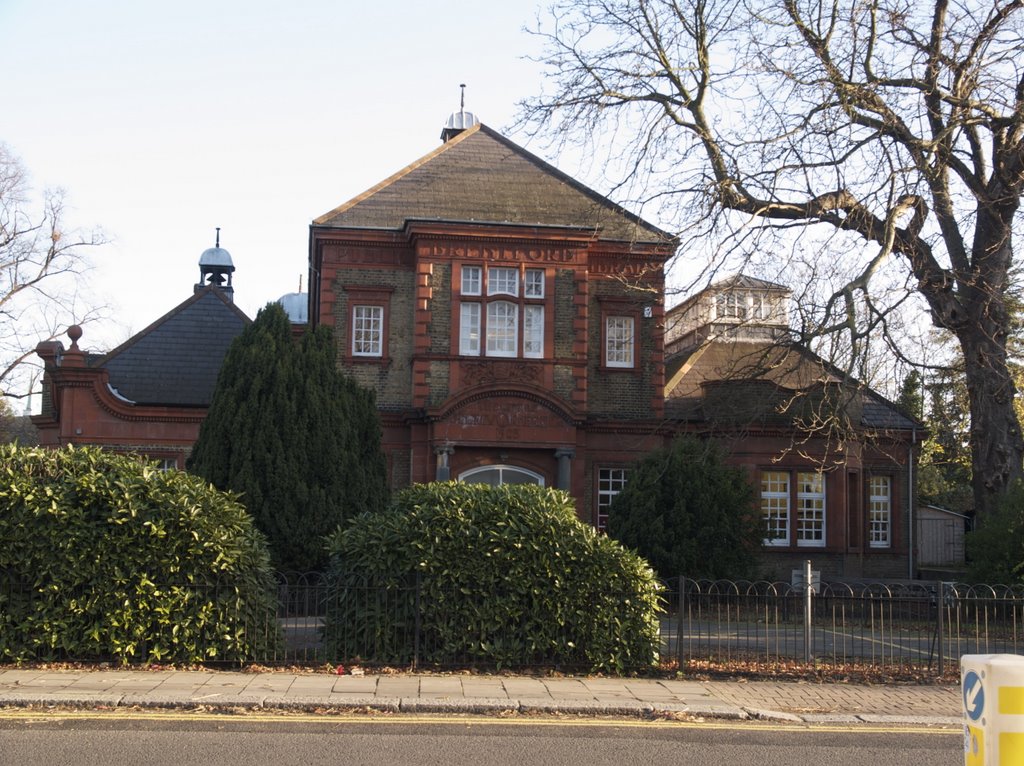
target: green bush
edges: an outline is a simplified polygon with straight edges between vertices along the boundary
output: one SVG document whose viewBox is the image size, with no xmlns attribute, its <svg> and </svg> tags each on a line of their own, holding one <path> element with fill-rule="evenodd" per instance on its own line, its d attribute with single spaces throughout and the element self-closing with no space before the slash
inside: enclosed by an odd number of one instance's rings
<svg viewBox="0 0 1024 766">
<path fill-rule="evenodd" d="M 323 571 L 328 565 L 324 539 L 347 518 L 386 507 L 388 494 L 386 462 L 381 446 L 381 427 L 374 394 L 340 372 L 336 365 L 336 348 L 330 328 L 322 325 L 295 340 L 292 325 L 280 304 L 270 303 L 230 346 L 220 371 L 212 400 L 186 468 L 222 490 L 235 492 L 267 538 L 275 567 L 300 572 Z"/>
<path fill-rule="evenodd" d="M 112 658 L 121 662 L 191 662 L 215 660 L 240 661 L 263 655 L 277 643 L 274 585 L 265 541 L 236 499 L 183 472 L 163 472 L 135 457 L 118 455 L 93 448 L 53 450 L 0 447 L 0 660 Z"/>
<path fill-rule="evenodd" d="M 667 578 L 682 575 L 695 578 L 743 578 L 750 574 L 757 563 L 764 533 L 762 522 L 754 510 L 754 490 L 745 470 L 725 464 L 725 451 L 713 442 L 683 436 L 638 462 L 631 472 L 627 484 L 614 500 L 609 511 L 608 535 L 647 558 L 660 576 Z"/>
<path fill-rule="evenodd" d="M 1024 582 L 1024 483 L 1016 482 L 998 504 L 996 510 L 974 531 L 967 534 L 965 542 L 969 564 L 968 579 L 976 583 L 999 584 L 1019 584 Z"/>
<path fill-rule="evenodd" d="M 453 482 L 413 486 L 399 494 L 388 511 L 359 516 L 334 535 L 329 546 L 340 591 L 328 612 L 325 636 L 328 655 L 347 660 L 356 655 L 379 662 L 404 664 L 412 659 L 414 625 L 419 624 L 419 660 L 429 663 L 484 662 L 499 666 L 552 664 L 616 672 L 651 665 L 657 658 L 660 587 L 645 561 L 576 519 L 571 499 L 560 491 L 525 485 L 495 487 Z"/>
</svg>

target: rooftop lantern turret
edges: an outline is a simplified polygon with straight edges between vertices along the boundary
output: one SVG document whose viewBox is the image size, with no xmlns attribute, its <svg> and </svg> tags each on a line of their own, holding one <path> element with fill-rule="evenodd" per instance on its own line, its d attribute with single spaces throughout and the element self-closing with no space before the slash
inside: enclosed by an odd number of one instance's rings
<svg viewBox="0 0 1024 766">
<path fill-rule="evenodd" d="M 459 111 L 453 113 L 449 116 L 445 126 L 442 130 L 440 138 L 444 144 L 464 131 L 479 124 L 480 122 L 476 115 L 471 112 L 465 110 L 465 92 L 466 84 L 460 84 L 461 94 Z"/>
<path fill-rule="evenodd" d="M 217 226 L 215 246 L 204 251 L 199 259 L 200 281 L 195 287 L 196 292 L 206 287 L 212 285 L 221 289 L 229 299 L 233 300 L 232 275 L 235 269 L 230 253 L 225 249 L 220 247 L 220 227 Z"/>
</svg>

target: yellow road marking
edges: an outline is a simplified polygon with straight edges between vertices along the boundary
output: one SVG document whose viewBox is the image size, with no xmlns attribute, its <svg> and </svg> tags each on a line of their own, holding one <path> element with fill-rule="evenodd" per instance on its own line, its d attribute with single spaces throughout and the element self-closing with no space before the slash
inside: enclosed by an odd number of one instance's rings
<svg viewBox="0 0 1024 766">
<path fill-rule="evenodd" d="M 913 726 L 865 724 L 821 724 L 779 723 L 750 720 L 740 721 L 648 719 L 536 718 L 521 716 L 504 718 L 468 714 L 462 717 L 372 712 L 361 714 L 315 714 L 284 711 L 273 713 L 245 711 L 237 713 L 221 713 L 202 711 L 129 711 L 116 709 L 108 711 L 81 710 L 45 711 L 9 708 L 0 710 L 0 719 L 21 720 L 32 722 L 60 720 L 190 721 L 202 720 L 228 724 L 267 723 L 296 723 L 390 725 L 421 724 L 492 727 L 498 726 L 577 727 L 642 729 L 690 729 L 751 730 L 776 732 L 885 733 L 931 734 L 964 736 L 962 726 L 942 728 Z"/>
</svg>

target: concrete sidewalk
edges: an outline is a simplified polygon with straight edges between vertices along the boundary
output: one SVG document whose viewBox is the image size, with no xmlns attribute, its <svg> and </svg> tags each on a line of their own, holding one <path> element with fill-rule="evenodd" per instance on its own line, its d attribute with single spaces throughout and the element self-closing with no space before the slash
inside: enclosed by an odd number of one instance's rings
<svg viewBox="0 0 1024 766">
<path fill-rule="evenodd" d="M 326 673 L 98 670 L 57 671 L 53 670 L 0 669 L 0 707 L 47 705 L 177 708 L 207 707 L 315 710 L 381 710 L 395 712 L 489 714 L 511 712 L 592 715 L 667 716 L 788 721 L 796 723 L 867 723 L 957 726 L 962 724 L 960 688 L 948 685 L 894 685 L 880 686 L 786 682 L 732 682 L 584 677 L 543 677 L 453 674 L 335 675 Z"/>
</svg>

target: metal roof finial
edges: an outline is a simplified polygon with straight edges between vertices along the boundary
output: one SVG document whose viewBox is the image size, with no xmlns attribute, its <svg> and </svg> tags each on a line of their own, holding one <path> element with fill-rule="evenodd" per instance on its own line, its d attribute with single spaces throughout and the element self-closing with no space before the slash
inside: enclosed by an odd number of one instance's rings
<svg viewBox="0 0 1024 766">
<path fill-rule="evenodd" d="M 464 112 L 465 96 L 465 90 L 467 84 L 463 83 L 459 85 L 461 90 L 460 105 L 460 112 Z"/>
<path fill-rule="evenodd" d="M 219 240 L 220 231 L 220 227 L 216 227 L 216 240 L 215 247 L 219 248 L 220 247 Z"/>
</svg>

